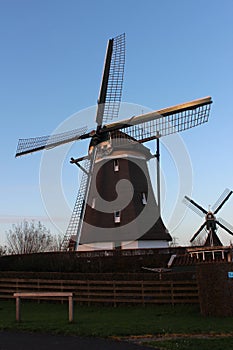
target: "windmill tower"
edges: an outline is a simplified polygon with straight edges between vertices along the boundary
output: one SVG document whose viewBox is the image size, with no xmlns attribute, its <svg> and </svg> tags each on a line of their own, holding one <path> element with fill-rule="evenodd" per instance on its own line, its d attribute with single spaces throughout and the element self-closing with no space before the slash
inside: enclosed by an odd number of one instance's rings
<svg viewBox="0 0 233 350">
<path fill-rule="evenodd" d="M 108 151 L 106 154 L 101 143 L 98 149 L 89 190 L 87 200 L 79 245 L 79 250 L 94 249 L 135 248 L 133 249 L 143 248 L 166 247 L 171 238 L 159 214 L 158 207 L 154 195 L 147 165 L 147 161 L 153 157 L 149 149 L 143 145 L 135 142 L 127 135 L 121 132 L 116 133 L 112 132 L 108 147 Z M 117 188 L 121 181 L 124 181 L 121 186 Z M 101 205 L 102 199 L 106 202 Z M 131 194 L 130 187 L 133 189 Z"/>
<path fill-rule="evenodd" d="M 204 222 L 197 231 L 192 237 L 190 241 L 192 243 L 197 237 L 205 229 L 207 233 L 207 236 L 203 245 L 204 247 L 208 247 L 221 246 L 223 245 L 217 234 L 217 227 L 219 226 L 227 232 L 233 236 L 233 228 L 224 220 L 220 218 L 216 218 L 216 215 L 223 206 L 228 200 L 233 192 L 227 188 L 213 206 L 211 210 L 207 210 L 193 200 L 186 196 L 184 198 L 184 202 L 200 216 L 205 218 Z"/>
<path fill-rule="evenodd" d="M 16 157 L 37 151 L 59 146 L 66 143 L 90 138 L 88 155 L 80 158 L 71 158 L 71 163 L 76 164 L 83 172 L 80 188 L 69 224 L 63 242 L 63 250 L 68 250 L 73 240 L 76 249 L 111 249 L 120 247 L 135 248 L 166 247 L 171 238 L 162 220 L 160 210 L 159 141 L 161 137 L 188 129 L 207 122 L 212 101 L 210 97 L 204 98 L 130 118 L 116 122 L 111 122 L 113 118 L 118 117 L 122 92 L 125 56 L 125 35 L 121 34 L 108 42 L 101 85 L 99 95 L 96 116 L 96 130 L 88 131 L 85 127 L 55 135 L 19 140 Z M 154 195 L 146 162 L 154 156 L 157 158 L 157 202 Z M 153 156 L 144 143 L 156 139 L 157 151 Z M 117 194 L 117 185 L 121 185 L 119 191 Z"/>
</svg>

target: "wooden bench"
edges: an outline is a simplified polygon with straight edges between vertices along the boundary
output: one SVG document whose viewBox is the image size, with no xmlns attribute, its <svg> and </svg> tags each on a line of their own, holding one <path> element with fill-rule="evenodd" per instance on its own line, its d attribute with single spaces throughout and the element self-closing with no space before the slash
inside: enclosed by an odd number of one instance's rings
<svg viewBox="0 0 233 350">
<path fill-rule="evenodd" d="M 73 293 L 69 292 L 18 292 L 13 294 L 14 298 L 16 298 L 16 321 L 20 322 L 21 318 L 20 305 L 21 298 L 30 299 L 38 299 L 54 297 L 60 297 L 60 298 L 64 297 L 68 297 L 69 307 L 69 322 L 73 322 Z"/>
</svg>

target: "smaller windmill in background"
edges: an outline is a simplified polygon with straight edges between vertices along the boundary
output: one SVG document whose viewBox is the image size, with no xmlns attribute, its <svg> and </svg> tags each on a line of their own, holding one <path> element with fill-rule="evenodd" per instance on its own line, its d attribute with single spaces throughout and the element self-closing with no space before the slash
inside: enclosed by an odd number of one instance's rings
<svg viewBox="0 0 233 350">
<path fill-rule="evenodd" d="M 196 213 L 202 217 L 206 217 L 204 222 L 190 240 L 191 244 L 204 229 L 207 231 L 207 237 L 205 241 L 204 246 L 221 246 L 223 245 L 216 232 L 218 227 L 218 226 L 222 228 L 227 232 L 233 236 L 233 228 L 231 225 L 221 218 L 216 218 L 216 215 L 227 201 L 230 197 L 233 191 L 226 189 L 219 198 L 213 206 L 211 210 L 207 210 L 198 204 L 193 200 L 186 196 L 184 198 L 184 203 L 188 205 L 188 207 L 192 208 Z"/>
</svg>

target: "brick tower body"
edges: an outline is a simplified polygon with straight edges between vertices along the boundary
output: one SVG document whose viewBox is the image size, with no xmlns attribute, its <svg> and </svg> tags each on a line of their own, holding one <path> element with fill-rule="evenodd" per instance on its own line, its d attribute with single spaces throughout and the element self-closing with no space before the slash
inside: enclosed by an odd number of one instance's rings
<svg viewBox="0 0 233 350">
<path fill-rule="evenodd" d="M 82 223 L 81 234 L 78 250 L 111 249 L 124 249 L 153 248 L 168 247 L 168 242 L 172 240 L 159 214 L 158 206 L 155 198 L 148 170 L 147 161 L 153 157 L 148 148 L 138 143 L 132 143 L 127 134 L 122 140 L 123 133 L 121 133 L 121 141 L 115 138 L 115 142 L 107 140 L 99 144 L 88 195 L 83 224 Z"/>
</svg>

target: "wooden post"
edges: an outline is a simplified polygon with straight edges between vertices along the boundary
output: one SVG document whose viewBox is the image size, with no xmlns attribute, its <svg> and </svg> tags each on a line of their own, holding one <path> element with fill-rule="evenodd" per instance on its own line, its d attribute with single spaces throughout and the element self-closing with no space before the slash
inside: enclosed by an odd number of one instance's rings
<svg viewBox="0 0 233 350">
<path fill-rule="evenodd" d="M 88 299 L 88 306 L 90 306 L 90 299 L 89 301 L 90 297 L 90 284 L 88 279 L 87 283 L 87 287 Z"/>
<path fill-rule="evenodd" d="M 141 293 L 142 299 L 142 303 L 144 307 L 145 305 L 145 301 L 144 288 L 144 284 L 142 280 L 141 282 L 141 291 L 142 295 Z"/>
<path fill-rule="evenodd" d="M 172 306 L 174 306 L 174 286 L 172 281 L 170 285 L 171 291 L 171 298 Z"/>
<path fill-rule="evenodd" d="M 69 301 L 69 322 L 73 322 L 73 296 L 70 296 L 68 297 Z"/>
<path fill-rule="evenodd" d="M 16 321 L 19 322 L 20 322 L 21 318 L 20 307 L 20 298 L 18 295 L 16 298 Z"/>
<path fill-rule="evenodd" d="M 114 303 L 114 307 L 116 307 L 117 306 L 116 301 L 116 284 L 114 280 L 113 285 L 113 291 Z"/>
</svg>

